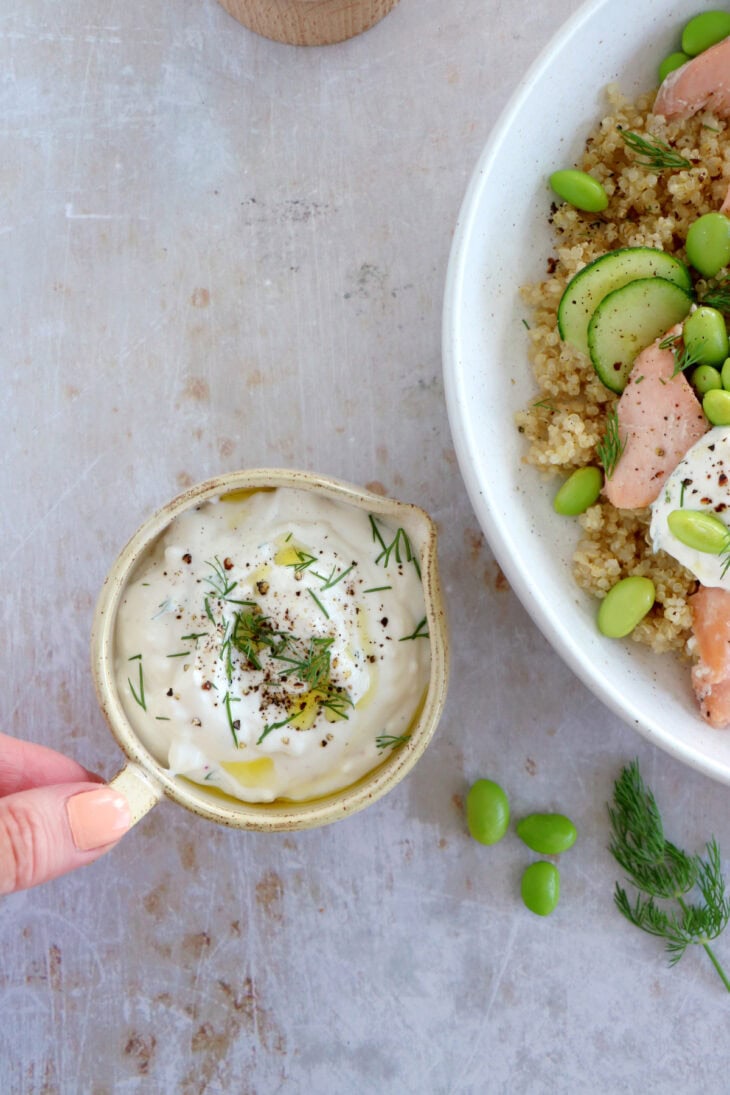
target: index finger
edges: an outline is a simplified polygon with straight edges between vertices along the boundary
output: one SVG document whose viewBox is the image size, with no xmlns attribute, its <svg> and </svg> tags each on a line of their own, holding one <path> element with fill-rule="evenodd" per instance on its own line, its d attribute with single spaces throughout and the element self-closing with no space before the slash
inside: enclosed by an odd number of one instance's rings
<svg viewBox="0 0 730 1095">
<path fill-rule="evenodd" d="M 40 786 L 86 781 L 100 782 L 100 777 L 90 772 L 77 762 L 45 746 L 20 740 L 0 733 L 0 796 L 6 795 Z"/>
</svg>

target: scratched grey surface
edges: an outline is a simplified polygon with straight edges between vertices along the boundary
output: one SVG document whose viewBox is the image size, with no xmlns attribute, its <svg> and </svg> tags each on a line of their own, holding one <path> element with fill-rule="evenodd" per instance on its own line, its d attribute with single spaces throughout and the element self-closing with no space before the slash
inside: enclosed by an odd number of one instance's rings
<svg viewBox="0 0 730 1095">
<path fill-rule="evenodd" d="M 210 0 L 147 4 L 141 0 L 4 0 L 0 21 L 0 364 L 2 375 L 3 622 L 1 726 L 13 734 L 50 743 L 110 777 L 121 762 L 92 698 L 87 649 L 92 605 L 105 572 L 120 545 L 149 511 L 191 482 L 243 465 L 301 466 L 372 485 L 423 505 L 437 517 L 453 638 L 453 676 L 446 716 L 432 747 L 408 780 L 370 810 L 322 831 L 269 837 L 224 831 L 163 803 L 96 866 L 4 901 L 0 918 L 0 1093 L 16 1093 L 527 1092 L 623 1091 L 726 1091 L 728 1002 L 703 955 L 692 954 L 670 972 L 657 942 L 628 928 L 613 909 L 604 804 L 621 763 L 638 755 L 677 835 L 695 850 L 712 831 L 730 855 L 727 791 L 653 749 L 601 707 L 554 655 L 506 586 L 480 535 L 456 468 L 444 407 L 440 355 L 440 307 L 452 227 L 472 165 L 511 89 L 577 0 L 403 0 L 384 22 L 356 41 L 322 50 L 296 50 L 255 38 Z M 519 876 L 530 855 L 513 836 L 489 850 L 465 836 L 460 800 L 471 779 L 491 774 L 509 789 L 515 812 L 562 807 L 580 826 L 581 840 L 563 862 L 563 901 L 551 920 L 537 920 L 519 902 Z M 730 936 L 717 947 L 730 962 Z"/>
</svg>

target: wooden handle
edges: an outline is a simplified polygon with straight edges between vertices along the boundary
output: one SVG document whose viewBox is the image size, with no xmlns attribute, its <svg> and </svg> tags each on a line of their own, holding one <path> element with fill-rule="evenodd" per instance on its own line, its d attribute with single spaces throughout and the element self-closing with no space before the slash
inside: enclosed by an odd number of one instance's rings
<svg viewBox="0 0 730 1095">
<path fill-rule="evenodd" d="M 348 39 L 368 29 L 385 16 L 396 4 L 398 0 L 218 0 L 234 18 L 256 33 L 277 41 L 294 45 L 327 45 Z"/>
</svg>

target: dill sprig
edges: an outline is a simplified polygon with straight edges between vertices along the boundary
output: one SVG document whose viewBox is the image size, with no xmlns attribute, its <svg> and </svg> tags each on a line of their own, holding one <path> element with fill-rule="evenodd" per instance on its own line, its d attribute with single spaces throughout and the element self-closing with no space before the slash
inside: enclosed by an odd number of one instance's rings
<svg viewBox="0 0 730 1095">
<path fill-rule="evenodd" d="M 379 752 L 383 752 L 387 748 L 396 748 L 405 744 L 410 740 L 410 735 L 406 734 L 398 736 L 393 735 L 381 734 L 375 738 L 376 746 Z"/>
<path fill-rule="evenodd" d="M 274 730 L 282 727 L 292 722 L 297 713 L 295 712 L 280 721 L 265 725 L 256 743 L 258 745 Z"/>
<path fill-rule="evenodd" d="M 142 664 L 142 655 L 138 654 L 127 659 L 130 661 L 138 661 L 138 686 L 136 690 L 129 677 L 128 684 L 134 699 L 143 710 L 147 710 L 145 697 L 144 684 L 144 680 Z"/>
<path fill-rule="evenodd" d="M 636 164 L 658 171 L 669 170 L 677 170 L 691 167 L 691 162 L 674 150 L 670 145 L 651 134 L 643 136 L 634 132 L 621 130 L 621 137 L 627 147 L 637 154 Z"/>
<path fill-rule="evenodd" d="M 615 785 L 613 805 L 608 807 L 613 835 L 609 849 L 638 892 L 632 901 L 623 887 L 617 883 L 614 894 L 615 904 L 624 917 L 641 930 L 664 940 L 671 967 L 680 961 L 688 946 L 700 944 L 706 952 L 726 988 L 730 993 L 730 982 L 709 944 L 721 934 L 730 919 L 730 905 L 722 872 L 719 848 L 714 837 L 707 843 L 705 857 L 687 854 L 665 838 L 661 816 L 654 796 L 644 783 L 639 770 L 638 761 L 634 761 L 623 770 Z M 702 902 L 692 902 L 687 899 L 693 889 L 699 892 Z"/>
<path fill-rule="evenodd" d="M 354 561 L 348 568 L 338 574 L 336 570 L 336 565 L 333 565 L 330 575 L 326 577 L 316 572 L 312 571 L 312 575 L 322 582 L 321 590 L 328 590 L 332 588 L 345 578 L 352 570 L 356 564 Z"/>
<path fill-rule="evenodd" d="M 614 473 L 619 460 L 626 446 L 626 441 L 621 439 L 617 412 L 614 408 L 609 414 L 607 418 L 605 435 L 596 448 L 598 458 L 604 469 L 606 479 L 610 479 Z"/>
<path fill-rule="evenodd" d="M 331 654 L 330 649 L 334 641 L 333 637 L 312 637 L 304 650 L 297 651 L 291 648 L 287 654 L 277 651 L 273 656 L 278 660 L 288 664 L 290 668 L 281 670 L 280 677 L 284 679 L 294 674 L 313 691 L 319 689 L 329 681 L 331 669 Z"/>
<path fill-rule="evenodd" d="M 369 515 L 373 540 L 380 544 L 381 550 L 375 560 L 376 565 L 380 563 L 387 568 L 393 556 L 397 564 L 401 565 L 405 562 L 412 562 L 420 579 L 421 576 L 420 565 L 409 538 L 402 526 L 397 529 L 390 544 L 386 544 L 381 532 L 373 515 Z"/>
<path fill-rule="evenodd" d="M 230 635 L 230 642 L 246 659 L 255 669 L 260 670 L 262 666 L 258 654 L 267 647 L 275 654 L 283 649 L 292 638 L 289 633 L 275 630 L 269 617 L 262 614 L 257 605 L 249 611 L 239 611 L 235 613 L 232 629 Z"/>
<path fill-rule="evenodd" d="M 659 349 L 671 349 L 674 359 L 672 378 L 699 363 L 703 355 L 703 339 L 694 350 L 690 350 L 682 343 L 681 336 L 672 333 L 658 343 Z"/>
<path fill-rule="evenodd" d="M 413 640 L 421 638 L 429 638 L 429 633 L 427 629 L 427 618 L 425 617 L 421 619 L 412 633 L 401 638 L 398 640 L 401 642 Z"/>
<path fill-rule="evenodd" d="M 702 298 L 701 303 L 706 306 L 712 307 L 724 313 L 730 313 L 730 279 L 725 278 L 717 286 L 708 290 Z"/>
<path fill-rule="evenodd" d="M 241 702 L 241 698 L 236 696 L 231 695 L 229 691 L 226 691 L 223 701 L 226 711 L 227 718 L 233 739 L 236 748 L 239 748 L 238 730 L 240 729 L 240 720 L 234 720 L 231 711 L 231 704 L 237 702 Z"/>
<path fill-rule="evenodd" d="M 205 561 L 212 569 L 212 573 L 203 579 L 211 588 L 212 593 L 217 597 L 221 599 L 226 598 L 237 586 L 237 581 L 231 582 L 228 576 L 226 568 L 217 556 L 212 560 Z"/>
<path fill-rule="evenodd" d="M 316 561 L 316 556 L 299 549 L 294 549 L 297 558 L 295 562 L 284 564 L 288 567 L 293 568 L 296 575 L 300 575 Z"/>
</svg>

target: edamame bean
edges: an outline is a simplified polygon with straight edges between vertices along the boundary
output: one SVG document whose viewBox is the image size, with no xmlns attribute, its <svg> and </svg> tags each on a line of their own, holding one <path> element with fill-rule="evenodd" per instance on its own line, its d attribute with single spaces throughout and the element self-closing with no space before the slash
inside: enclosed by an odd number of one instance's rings
<svg viewBox="0 0 730 1095">
<path fill-rule="evenodd" d="M 681 44 L 683 52 L 693 57 L 709 48 L 730 35 L 730 12 L 714 10 L 697 15 L 687 23 L 683 31 Z"/>
<path fill-rule="evenodd" d="M 695 310 L 686 320 L 683 327 L 682 337 L 685 348 L 692 359 L 700 364 L 715 366 L 722 365 L 730 350 L 727 329 L 723 314 L 716 309 L 702 305 Z"/>
<path fill-rule="evenodd" d="M 702 395 L 711 390 L 724 388 L 720 372 L 715 367 L 708 365 L 700 365 L 694 371 L 692 375 L 692 385 L 699 394 Z"/>
<path fill-rule="evenodd" d="M 682 543 L 698 551 L 709 554 L 721 554 L 726 550 L 730 537 L 730 529 L 718 518 L 708 512 L 685 509 L 671 511 L 667 518 L 668 527 L 674 536 Z"/>
<path fill-rule="evenodd" d="M 534 913 L 541 916 L 547 916 L 551 914 L 558 904 L 560 892 L 560 877 L 557 868 L 551 863 L 544 861 L 539 861 L 528 866 L 522 875 L 521 892 L 523 901 L 527 908 Z"/>
<path fill-rule="evenodd" d="M 603 474 L 597 467 L 587 466 L 575 470 L 562 485 L 555 496 L 553 503 L 553 507 L 556 513 L 567 516 L 574 516 L 584 512 L 597 501 L 603 484 Z"/>
<path fill-rule="evenodd" d="M 633 575 L 618 581 L 609 591 L 601 602 L 598 613 L 597 622 L 599 630 L 605 637 L 622 638 L 631 632 L 651 609 L 655 599 L 655 585 L 649 578 Z"/>
<path fill-rule="evenodd" d="M 577 835 L 576 827 L 569 818 L 564 815 L 555 813 L 536 813 L 523 818 L 516 827 L 517 834 L 524 843 L 535 852 L 545 855 L 557 855 L 569 849 L 575 842 Z"/>
<path fill-rule="evenodd" d="M 727 390 L 730 390 L 730 357 L 724 361 L 721 370 L 721 375 L 722 387 Z"/>
<path fill-rule="evenodd" d="M 685 243 L 688 261 L 705 277 L 714 277 L 730 260 L 730 219 L 720 212 L 711 212 L 697 218 L 689 227 Z"/>
<path fill-rule="evenodd" d="M 662 83 L 668 74 L 685 64 L 690 58 L 685 52 L 678 51 L 672 53 L 665 58 L 660 65 L 658 71 L 658 75 L 659 83 Z"/>
<path fill-rule="evenodd" d="M 496 782 L 485 779 L 479 779 L 471 787 L 466 798 L 466 809 L 467 825 L 471 836 L 482 844 L 491 845 L 502 839 L 507 830 L 509 822 L 509 804 L 506 794 Z"/>
<path fill-rule="evenodd" d="M 608 197 L 601 183 L 590 175 L 576 169 L 558 170 L 550 175 L 549 182 L 551 187 L 557 196 L 579 210 L 591 212 L 599 212 L 605 210 L 608 204 Z"/>
<path fill-rule="evenodd" d="M 726 426 L 730 425 L 730 390 L 711 390 L 704 395 L 702 402 L 703 411 L 712 426 Z"/>
</svg>

